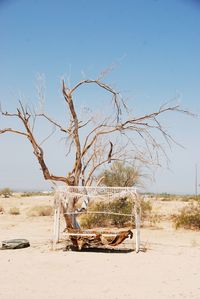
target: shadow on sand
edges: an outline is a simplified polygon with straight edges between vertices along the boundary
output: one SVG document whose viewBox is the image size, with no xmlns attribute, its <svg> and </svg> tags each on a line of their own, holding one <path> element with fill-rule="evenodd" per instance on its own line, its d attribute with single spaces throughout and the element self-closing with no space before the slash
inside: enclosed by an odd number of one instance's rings
<svg viewBox="0 0 200 299">
<path fill-rule="evenodd" d="M 76 247 L 72 245 L 68 245 L 63 251 L 74 251 L 82 253 L 80 252 L 85 252 L 102 253 L 129 253 L 135 251 L 134 249 L 120 248 L 122 249 L 116 248 L 117 249 L 113 248 L 97 247 L 84 248 L 80 250 Z"/>
</svg>

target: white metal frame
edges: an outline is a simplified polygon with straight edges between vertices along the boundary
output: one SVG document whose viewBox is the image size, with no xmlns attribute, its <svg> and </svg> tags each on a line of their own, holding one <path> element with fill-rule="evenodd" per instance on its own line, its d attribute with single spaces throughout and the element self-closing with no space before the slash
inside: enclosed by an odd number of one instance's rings
<svg viewBox="0 0 200 299">
<path fill-rule="evenodd" d="M 61 201 L 64 193 L 71 193 L 73 189 L 84 190 L 90 191 L 95 190 L 101 191 L 102 190 L 119 190 L 127 192 L 133 196 L 134 194 L 134 202 L 135 200 L 134 210 L 132 214 L 122 214 L 131 217 L 135 216 L 135 250 L 137 254 L 140 250 L 140 234 L 141 212 L 140 199 L 135 187 L 93 187 L 72 186 L 74 187 L 68 186 L 61 186 L 56 188 L 55 197 L 55 208 L 54 215 L 53 238 L 53 246 L 54 250 L 57 242 L 58 244 L 60 237 L 60 225 L 61 205 Z M 66 235 L 71 236 L 95 236 L 95 234 L 93 233 L 66 233 Z M 123 215 L 119 213 L 101 212 L 97 212 L 100 213 Z M 104 236 L 112 236 L 116 234 L 114 233 L 110 233 L 110 234 L 105 232 Z M 75 214 L 73 213 L 66 213 L 69 214 Z M 86 212 L 89 213 L 94 213 L 92 212 Z"/>
</svg>

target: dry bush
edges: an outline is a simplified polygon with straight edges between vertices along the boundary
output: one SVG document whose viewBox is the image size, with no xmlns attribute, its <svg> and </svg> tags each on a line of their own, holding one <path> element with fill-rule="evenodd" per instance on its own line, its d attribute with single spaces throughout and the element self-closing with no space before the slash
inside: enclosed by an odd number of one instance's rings
<svg viewBox="0 0 200 299">
<path fill-rule="evenodd" d="M 130 217 L 118 215 L 96 214 L 86 214 L 80 216 L 80 223 L 81 227 L 86 228 L 98 227 L 115 226 L 121 227 L 126 225 L 130 225 Z M 121 200 L 105 203 L 106 202 L 101 202 L 93 203 L 91 206 L 90 212 L 103 212 L 101 211 L 117 213 L 130 214 L 132 209 L 132 203 L 129 201 L 125 199 L 119 199 Z"/>
<path fill-rule="evenodd" d="M 157 200 L 162 201 L 181 201 L 186 202 L 195 201 L 200 202 L 200 195 L 196 196 L 197 195 L 181 195 L 165 193 L 159 193 L 161 194 L 152 195 L 152 197 L 155 196 Z"/>
<path fill-rule="evenodd" d="M 171 201 L 176 200 L 176 195 L 174 195 L 167 193 L 160 193 L 162 194 L 157 194 L 156 197 L 159 201 Z"/>
<path fill-rule="evenodd" d="M 181 199 L 182 201 L 189 202 L 193 201 L 200 202 L 200 195 L 195 196 L 197 195 L 184 195 L 186 196 L 182 196 Z"/>
<path fill-rule="evenodd" d="M 4 209 L 1 205 L 0 207 L 0 214 L 3 214 L 4 213 Z"/>
<path fill-rule="evenodd" d="M 196 229 L 200 230 L 200 202 L 195 203 L 193 202 L 187 206 L 182 209 L 179 214 L 173 215 L 172 218 L 176 228 L 180 228 L 180 227 L 188 229 Z"/>
<path fill-rule="evenodd" d="M 10 198 L 8 197 L 12 196 L 12 192 L 10 188 L 6 187 L 7 188 L 2 188 L 4 189 L 0 190 L 0 196 L 3 196 L 5 198 Z"/>
<path fill-rule="evenodd" d="M 147 226 L 153 227 L 155 226 L 162 221 L 162 216 L 160 215 L 156 212 L 151 212 L 146 220 L 147 220 Z"/>
<path fill-rule="evenodd" d="M 115 226 L 119 227 L 130 226 L 134 225 L 134 217 L 132 220 L 130 216 L 117 215 L 97 214 L 83 214 L 79 217 L 81 228 L 88 229 L 98 227 L 102 227 Z M 91 212 L 103 212 L 101 211 L 109 212 L 125 214 L 132 214 L 133 205 L 131 200 L 127 198 L 122 198 L 111 202 L 98 202 L 92 204 L 89 210 Z M 141 214 L 142 221 L 150 219 L 150 216 L 152 212 L 152 206 L 150 201 L 141 200 L 141 208 L 142 216 Z"/>
<path fill-rule="evenodd" d="M 39 192 L 25 192 L 21 194 L 21 197 L 26 197 L 41 196 L 47 196 L 52 195 L 52 192 L 43 192 L 37 191 Z"/>
<path fill-rule="evenodd" d="M 40 216 L 51 216 L 53 213 L 53 208 L 51 206 L 47 205 L 45 206 L 35 206 L 30 209 L 29 210 L 27 214 L 29 216 L 33 217 L 37 216 L 35 217 Z"/>
<path fill-rule="evenodd" d="M 9 211 L 9 214 L 14 215 L 19 215 L 20 213 L 20 212 L 19 208 L 15 207 L 11 207 Z"/>
</svg>

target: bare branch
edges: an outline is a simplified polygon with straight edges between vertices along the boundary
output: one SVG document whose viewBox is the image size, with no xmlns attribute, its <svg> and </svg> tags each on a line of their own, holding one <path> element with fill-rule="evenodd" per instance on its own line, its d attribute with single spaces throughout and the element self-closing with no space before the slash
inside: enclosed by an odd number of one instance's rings
<svg viewBox="0 0 200 299">
<path fill-rule="evenodd" d="M 111 163 L 112 154 L 113 150 L 113 143 L 110 141 L 109 140 L 110 146 L 110 150 L 108 156 L 108 163 Z"/>
<path fill-rule="evenodd" d="M 46 142 L 55 132 L 56 128 L 55 130 L 55 127 L 54 127 L 51 133 L 41 142 L 40 141 L 40 146 Z"/>
<path fill-rule="evenodd" d="M 0 134 L 7 133 L 8 132 L 17 134 L 22 135 L 27 137 L 29 136 L 25 133 L 17 130 L 15 130 L 11 128 L 6 128 L 2 130 L 0 130 Z"/>
<path fill-rule="evenodd" d="M 79 129 L 84 127 L 88 125 L 92 120 L 92 118 L 88 120 L 88 121 L 81 125 L 80 124 L 82 121 L 79 122 Z"/>
<path fill-rule="evenodd" d="M 81 157 L 82 159 L 81 150 L 81 145 L 79 135 L 79 123 L 76 111 L 74 105 L 71 91 L 69 92 L 65 85 L 64 81 L 63 80 L 62 88 L 64 97 L 68 106 L 73 122 L 73 133 L 72 133 L 75 146 L 76 146 L 76 156 L 74 165 L 72 173 L 74 173 L 75 177 L 75 184 L 77 184 L 78 185 L 81 172 L 82 168 L 82 162 Z"/>
<path fill-rule="evenodd" d="M 117 92 L 112 88 L 108 85 L 104 83 L 97 79 L 98 80 L 94 80 L 88 79 L 87 80 L 83 80 L 81 81 L 76 85 L 69 91 L 69 95 L 72 96 L 72 95 L 81 85 L 88 84 L 95 84 L 111 93 L 113 97 L 114 104 L 116 108 L 117 112 L 117 120 L 119 120 L 119 118 L 122 112 L 120 103 L 122 102 L 124 104 L 120 96 L 119 92 Z M 64 84 L 63 85 L 64 87 Z"/>
<path fill-rule="evenodd" d="M 51 118 L 45 114 L 43 113 L 39 114 L 37 114 L 37 116 L 42 117 L 44 117 L 46 119 L 56 127 L 60 129 L 60 131 L 65 132 L 63 133 L 71 134 L 71 131 L 65 128 L 64 128 Z"/>
</svg>

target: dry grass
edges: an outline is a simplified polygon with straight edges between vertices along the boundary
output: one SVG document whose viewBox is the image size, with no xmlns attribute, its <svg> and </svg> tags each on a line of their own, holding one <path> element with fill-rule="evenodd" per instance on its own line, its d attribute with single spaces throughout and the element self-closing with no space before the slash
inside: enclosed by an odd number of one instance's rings
<svg viewBox="0 0 200 299">
<path fill-rule="evenodd" d="M 28 210 L 27 215 L 31 217 L 44 216 L 51 216 L 53 213 L 53 208 L 49 205 L 45 205 L 47 206 L 35 206 Z"/>
<path fill-rule="evenodd" d="M 20 197 L 29 197 L 40 196 L 44 197 L 45 196 L 49 196 L 54 194 L 51 192 L 43 193 L 45 192 L 25 192 L 21 194 L 20 193 Z"/>
<path fill-rule="evenodd" d="M 172 215 L 172 219 L 174 223 L 176 228 L 180 228 L 181 227 L 187 229 L 195 229 L 200 230 L 200 202 L 196 203 L 192 202 L 187 206 L 182 209 L 181 210 L 178 214 Z"/>
<path fill-rule="evenodd" d="M 20 212 L 19 208 L 15 207 L 11 207 L 9 211 L 9 214 L 14 215 L 19 215 L 20 213 Z"/>
</svg>

